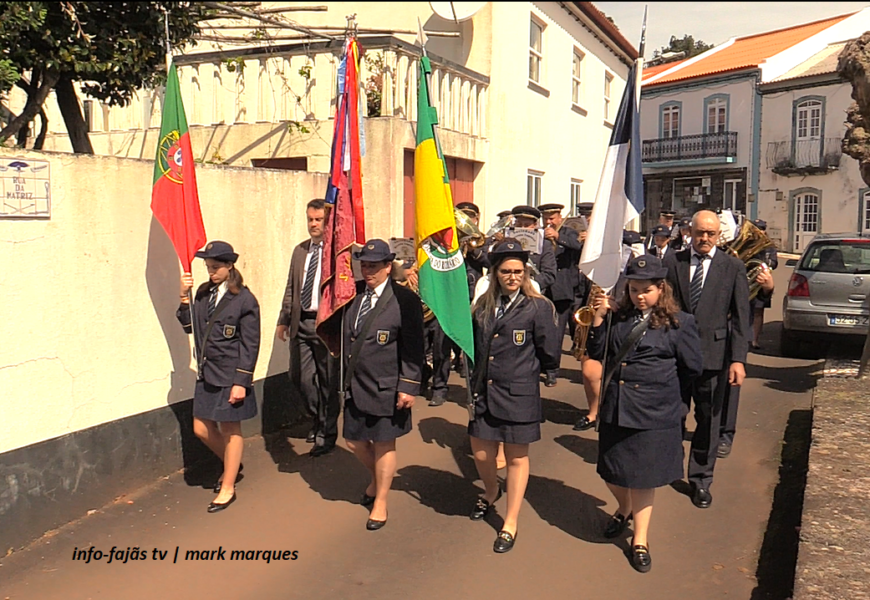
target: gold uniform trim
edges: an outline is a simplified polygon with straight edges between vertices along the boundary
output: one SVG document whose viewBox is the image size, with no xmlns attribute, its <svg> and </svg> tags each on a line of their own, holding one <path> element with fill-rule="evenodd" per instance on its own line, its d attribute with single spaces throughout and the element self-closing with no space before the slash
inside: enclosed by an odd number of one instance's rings
<svg viewBox="0 0 870 600">
<path fill-rule="evenodd" d="M 253 375 L 253 372 L 244 370 L 242 369 L 237 369 L 237 371 L 242 373 L 249 374 Z"/>
<path fill-rule="evenodd" d="M 420 384 L 420 382 L 418 381 L 412 380 L 405 378 L 400 378 L 401 381 L 403 381 L 415 384 Z"/>
</svg>

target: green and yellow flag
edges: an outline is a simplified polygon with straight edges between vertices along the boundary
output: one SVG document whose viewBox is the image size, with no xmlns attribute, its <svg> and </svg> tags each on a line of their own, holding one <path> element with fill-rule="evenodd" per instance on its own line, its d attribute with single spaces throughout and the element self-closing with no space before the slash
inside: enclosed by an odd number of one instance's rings
<svg viewBox="0 0 870 600">
<path fill-rule="evenodd" d="M 437 113 L 430 100 L 427 75 L 432 72 L 428 57 L 423 56 L 420 61 L 418 97 L 417 134 L 415 156 L 415 186 L 416 208 L 415 232 L 420 296 L 433 312 L 445 333 L 459 346 L 469 360 L 474 361 L 474 346 L 466 269 L 463 256 L 459 246 L 455 222 L 453 201 L 445 161 L 436 140 Z"/>
</svg>

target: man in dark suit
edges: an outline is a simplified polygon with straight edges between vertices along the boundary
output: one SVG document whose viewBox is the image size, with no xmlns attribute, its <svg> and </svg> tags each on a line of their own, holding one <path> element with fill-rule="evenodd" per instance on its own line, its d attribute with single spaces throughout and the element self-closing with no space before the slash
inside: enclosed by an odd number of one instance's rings
<svg viewBox="0 0 870 600">
<path fill-rule="evenodd" d="M 384 240 L 374 239 L 366 242 L 361 251 L 354 253 L 364 279 L 358 286 L 358 294 L 345 313 L 343 325 L 345 373 L 341 388 L 345 396 L 343 435 L 349 448 L 369 471 L 371 480 L 360 503 L 373 505 L 367 529 L 380 529 L 387 521 L 387 496 L 396 468 L 396 439 L 411 431 L 411 408 L 420 389 L 424 359 L 424 326 L 421 300 L 414 292 L 393 281 L 390 276 L 395 255 Z"/>
<path fill-rule="evenodd" d="M 745 378 L 745 363 L 748 350 L 749 312 L 748 287 L 744 265 L 740 260 L 716 249 L 721 226 L 718 217 L 713 211 L 700 211 L 694 215 L 692 223 L 692 248 L 666 256 L 664 263 L 668 270 L 667 278 L 683 310 L 695 316 L 701 339 L 704 371 L 682 395 L 688 408 L 694 400 L 694 414 L 697 425 L 692 440 L 687 479 L 692 487 L 692 502 L 699 508 L 708 508 L 713 500 L 709 490 L 712 483 L 719 439 L 721 413 L 725 396 L 729 390 L 729 384 L 739 386 Z"/>
<path fill-rule="evenodd" d="M 321 198 L 309 201 L 306 209 L 307 223 L 310 238 L 295 247 L 292 255 L 286 288 L 278 320 L 276 334 L 281 341 L 290 340 L 290 368 L 289 375 L 297 397 L 301 398 L 308 413 L 314 420 L 306 441 L 314 444 L 310 452 L 311 456 L 316 457 L 327 453 L 334 449 L 337 437 L 337 423 L 340 406 L 334 378 L 337 374 L 337 363 L 315 331 L 315 325 L 320 296 L 320 288 L 323 226 L 325 215 L 325 203 Z"/>
</svg>

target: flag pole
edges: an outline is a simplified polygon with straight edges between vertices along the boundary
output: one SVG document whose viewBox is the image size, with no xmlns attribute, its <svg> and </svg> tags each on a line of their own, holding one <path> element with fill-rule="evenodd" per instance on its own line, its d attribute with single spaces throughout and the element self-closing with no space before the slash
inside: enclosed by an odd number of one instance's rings
<svg viewBox="0 0 870 600">
<path fill-rule="evenodd" d="M 469 420 L 473 420 L 474 416 L 475 406 L 471 386 L 472 378 L 468 358 L 465 352 L 460 350 L 462 365 L 465 376 L 467 405 L 469 414 Z M 418 34 L 420 39 L 422 58 L 429 58 L 425 46 L 427 39 L 423 31 L 421 22 L 418 16 Z M 437 124 L 433 124 L 433 138 L 439 158 L 443 159 L 443 154 L 437 130 Z M 431 104 L 431 72 L 427 72 L 426 69 L 421 68 L 421 72 L 425 79 L 425 84 L 427 93 Z M 419 114 L 418 116 L 418 127 L 419 125 Z"/>
<path fill-rule="evenodd" d="M 612 321 L 612 312 L 608 309 L 606 321 L 604 353 L 602 361 L 603 368 L 601 380 L 599 384 L 599 415 L 596 419 L 595 424 L 595 431 L 599 432 L 601 408 L 604 401 L 605 392 L 604 385 L 606 378 L 607 361 L 609 352 Z M 645 35 L 647 20 L 648 5 L 645 5 L 640 42 L 637 61 L 639 67 L 637 75 L 636 96 L 637 101 L 636 105 L 638 113 L 640 112 L 640 82 L 645 44 Z"/>
</svg>

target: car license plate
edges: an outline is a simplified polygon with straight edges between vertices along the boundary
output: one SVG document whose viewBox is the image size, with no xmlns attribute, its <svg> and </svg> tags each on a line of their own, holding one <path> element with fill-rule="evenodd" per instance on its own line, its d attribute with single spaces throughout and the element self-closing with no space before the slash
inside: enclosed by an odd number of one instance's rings
<svg viewBox="0 0 870 600">
<path fill-rule="evenodd" d="M 868 325 L 868 316 L 852 315 L 829 315 L 829 325 L 836 326 L 864 326 Z"/>
</svg>

